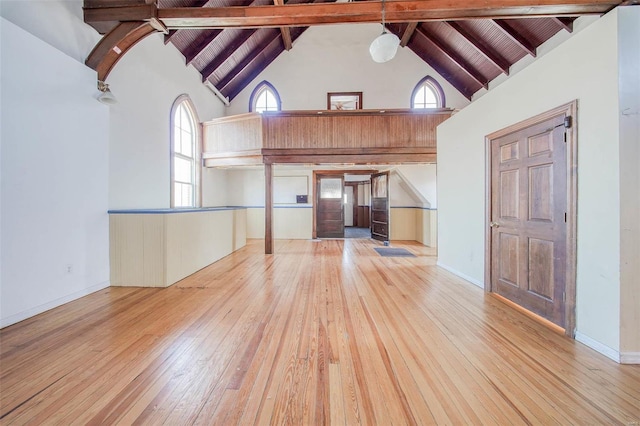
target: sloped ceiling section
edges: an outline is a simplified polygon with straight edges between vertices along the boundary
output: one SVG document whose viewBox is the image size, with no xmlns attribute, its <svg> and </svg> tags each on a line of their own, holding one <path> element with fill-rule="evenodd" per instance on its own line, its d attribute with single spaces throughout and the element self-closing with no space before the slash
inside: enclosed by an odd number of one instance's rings
<svg viewBox="0 0 640 426">
<path fill-rule="evenodd" d="M 471 100 L 472 95 L 482 88 L 488 88 L 488 83 L 501 74 L 509 74 L 511 65 L 528 55 L 535 56 L 537 47 L 562 30 L 571 32 L 574 18 L 530 18 L 505 20 L 491 19 L 430 22 L 418 23 L 405 45 L 437 71 L 465 96 Z M 408 24 L 391 24 L 389 30 L 402 38 L 407 30 L 412 31 Z"/>
<path fill-rule="evenodd" d="M 186 64 L 191 64 L 201 73 L 204 81 L 208 81 L 218 89 L 223 95 L 231 100 L 236 96 L 261 72 L 277 57 L 284 51 L 292 48 L 292 43 L 309 27 L 285 27 L 281 28 L 260 28 L 186 29 L 170 31 L 164 41 L 173 44 L 185 56 Z M 158 6 L 162 8 L 191 7 L 265 6 L 275 4 L 270 0 L 211 0 L 204 2 L 200 0 L 160 0 Z M 314 0 L 288 0 L 286 4 L 312 3 Z M 324 0 L 316 0 L 315 3 L 320 3 Z"/>
<path fill-rule="evenodd" d="M 333 23 L 379 22 L 381 3 L 376 0 L 364 0 L 344 3 L 331 0 L 156 0 L 84 0 L 85 21 L 106 35 L 104 46 L 97 46 L 87 63 L 98 70 L 99 76 L 105 77 L 116 60 L 112 51 L 130 45 L 153 29 L 166 31 L 165 42 L 173 44 L 184 56 L 187 64 L 191 64 L 202 74 L 203 82 L 209 82 L 231 101 L 282 52 L 294 48 L 293 43 L 309 26 L 295 26 L 302 22 L 306 25 Z M 463 4 L 436 0 L 390 0 L 386 2 L 388 23 L 387 28 L 401 39 L 401 45 L 407 47 L 437 71 L 470 100 L 475 93 L 501 74 L 507 74 L 514 63 L 528 55 L 535 56 L 539 46 L 560 31 L 571 31 L 575 18 L 583 14 L 602 14 L 620 4 L 634 4 L 638 1 L 592 0 L 548 0 L 526 4 L 526 0 L 468 0 L 475 6 L 466 10 Z"/>
</svg>

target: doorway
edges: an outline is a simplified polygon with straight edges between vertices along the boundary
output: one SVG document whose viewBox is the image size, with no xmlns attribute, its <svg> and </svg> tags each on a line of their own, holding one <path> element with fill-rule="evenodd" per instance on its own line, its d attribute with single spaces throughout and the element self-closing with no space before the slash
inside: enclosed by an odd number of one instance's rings
<svg viewBox="0 0 640 426">
<path fill-rule="evenodd" d="M 314 211 L 313 238 L 345 238 L 366 239 L 371 238 L 371 176 L 376 170 L 349 170 L 347 171 L 314 171 L 314 181 L 315 193 L 313 207 Z"/>
<path fill-rule="evenodd" d="M 575 325 L 575 290 L 576 164 L 575 121 L 576 102 L 573 102 L 487 136 L 487 243 L 485 273 L 485 289 L 507 299 L 565 329 L 566 334 L 573 336 Z"/>
<path fill-rule="evenodd" d="M 344 238 L 349 239 L 367 239 L 371 238 L 370 220 L 370 208 L 371 180 L 370 175 L 353 175 L 346 173 L 344 186 L 345 192 L 344 200 L 345 204 L 345 233 Z"/>
<path fill-rule="evenodd" d="M 388 243 L 389 239 L 389 219 L 390 215 L 389 208 L 389 172 L 380 172 L 382 173 L 373 174 L 371 178 L 371 186 L 372 190 L 371 199 L 371 222 L 372 238 Z"/>
<path fill-rule="evenodd" d="M 316 203 L 313 204 L 316 206 L 316 234 L 317 238 L 344 238 L 344 176 L 333 174 L 316 174 Z"/>
</svg>

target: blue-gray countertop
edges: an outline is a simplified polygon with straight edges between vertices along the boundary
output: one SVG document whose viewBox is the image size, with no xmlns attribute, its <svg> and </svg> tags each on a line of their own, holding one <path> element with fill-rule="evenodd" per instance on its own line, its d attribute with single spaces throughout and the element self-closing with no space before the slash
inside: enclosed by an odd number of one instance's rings
<svg viewBox="0 0 640 426">
<path fill-rule="evenodd" d="M 228 206 L 226 207 L 213 207 L 191 208 L 172 208 L 150 209 L 133 209 L 113 210 L 109 210 L 107 214 L 169 214 L 186 213 L 199 212 L 218 211 L 231 210 L 246 209 L 246 207 L 238 206 Z"/>
</svg>

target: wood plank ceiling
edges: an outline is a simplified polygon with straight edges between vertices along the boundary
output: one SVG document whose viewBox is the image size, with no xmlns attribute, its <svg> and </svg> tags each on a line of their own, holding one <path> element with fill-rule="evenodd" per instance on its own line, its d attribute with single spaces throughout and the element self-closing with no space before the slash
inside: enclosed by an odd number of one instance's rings
<svg viewBox="0 0 640 426">
<path fill-rule="evenodd" d="M 283 27 L 281 28 L 235 28 L 213 29 L 186 29 L 172 30 L 165 37 L 165 43 L 171 42 L 185 57 L 186 65 L 192 64 L 201 74 L 204 81 L 208 81 L 218 89 L 223 95 L 231 100 L 238 94 L 261 72 L 284 51 L 292 48 L 292 43 L 309 27 Z M 274 4 L 272 0 L 159 0 L 158 7 L 163 8 L 192 7 L 264 6 Z M 315 2 L 312 0 L 288 0 L 285 4 L 297 4 Z M 317 4 L 331 0 L 315 0 Z M 284 0 L 276 0 L 276 5 Z"/>
<path fill-rule="evenodd" d="M 331 0 L 157 0 L 156 5 L 149 5 L 154 0 L 85 0 L 85 21 L 100 30 L 114 21 L 144 20 L 152 24 L 158 21 L 169 29 L 164 42 L 172 44 L 184 55 L 187 65 L 192 64 L 201 74 L 204 82 L 208 81 L 231 101 L 283 52 L 292 48 L 307 26 L 295 26 L 301 22 L 322 24 L 334 22 L 377 22 L 374 13 L 380 6 L 380 1 L 366 0 L 338 4 Z M 568 0 L 571 6 L 562 5 L 562 0 L 547 0 L 528 7 L 515 0 L 499 3 L 501 7 L 491 7 L 472 0 L 468 4 L 471 8 L 465 9 L 458 4 L 429 9 L 429 0 L 424 3 L 398 0 L 391 0 L 387 3 L 387 28 L 402 40 L 401 44 L 414 52 L 468 98 L 501 74 L 509 74 L 511 65 L 528 55 L 535 56 L 539 46 L 560 31 L 572 31 L 573 21 L 581 14 L 604 13 L 622 2 L 608 0 Z M 117 19 L 113 16 L 126 16 L 132 9 L 104 9 L 122 3 L 145 3 L 152 8 L 140 6 L 136 9 L 151 14 L 146 18 Z M 109 52 L 112 46 L 107 44 L 104 51 Z M 270 10 L 278 11 L 267 17 Z"/>
</svg>

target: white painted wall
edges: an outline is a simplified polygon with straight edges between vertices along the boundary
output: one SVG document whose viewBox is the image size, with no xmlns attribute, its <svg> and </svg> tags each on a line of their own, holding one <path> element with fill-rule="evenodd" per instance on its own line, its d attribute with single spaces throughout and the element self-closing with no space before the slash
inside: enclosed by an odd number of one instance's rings
<svg viewBox="0 0 640 426">
<path fill-rule="evenodd" d="M 354 195 L 353 186 L 344 186 L 344 195 L 345 199 L 344 208 L 344 226 L 354 226 L 354 217 L 353 213 L 354 201 Z"/>
<path fill-rule="evenodd" d="M 274 239 L 311 239 L 313 226 L 313 209 L 309 206 L 300 207 L 290 206 L 275 206 L 273 213 L 273 233 Z M 260 238 L 265 238 L 263 234 Z"/>
<path fill-rule="evenodd" d="M 299 181 L 300 177 L 303 176 L 307 178 L 307 204 L 311 204 L 313 199 L 313 171 L 311 168 L 298 166 L 284 166 L 275 165 L 273 168 L 273 176 L 277 176 L 282 177 L 285 183 L 288 175 L 294 177 L 296 181 Z M 278 185 L 274 185 L 273 189 L 274 193 L 274 204 L 280 197 L 276 197 L 276 191 L 278 191 Z M 264 186 L 263 191 L 264 193 Z"/>
<path fill-rule="evenodd" d="M 202 181 L 203 185 L 202 192 L 202 207 L 222 207 L 230 205 L 227 197 L 229 181 L 227 171 L 226 169 L 202 168 Z"/>
<path fill-rule="evenodd" d="M 160 35 L 151 36 L 129 51 L 117 65 L 107 80 L 119 103 L 109 108 L 97 102 L 96 73 L 84 65 L 84 61 L 101 36 L 82 21 L 82 0 L 65 1 L 1 0 L 0 13 L 4 17 L 2 43 L 2 128 L 1 263 L 2 302 L 1 325 L 6 325 L 81 296 L 109 284 L 107 209 L 169 207 L 169 117 L 172 104 L 179 95 L 188 94 L 194 103 L 200 120 L 208 120 L 223 114 L 223 105 L 201 82 L 197 72 L 184 66 L 184 59 L 171 45 L 165 46 Z M 203 206 L 227 206 L 226 170 L 204 170 L 203 175 Z M 67 273 L 67 265 L 72 265 L 72 273 Z M 22 29 L 16 32 L 12 22 Z"/>
<path fill-rule="evenodd" d="M 536 58 L 529 55 L 524 56 L 522 59 L 512 65 L 509 69 L 509 75 L 501 74 L 489 83 L 488 90 L 482 88 L 475 93 L 472 98 L 473 101 L 484 95 L 506 81 L 515 76 L 520 72 L 536 61 L 540 59 L 570 38 L 589 26 L 600 17 L 592 15 L 586 15 L 577 18 L 573 23 L 573 31 L 570 33 L 564 30 L 558 32 L 536 49 Z"/>
<path fill-rule="evenodd" d="M 396 207 L 421 206 L 422 204 L 419 194 L 409 189 L 398 174 L 393 171 L 389 175 L 389 203 L 390 207 Z"/>
<path fill-rule="evenodd" d="M 396 57 L 388 63 L 377 64 L 369 57 L 369 46 L 372 40 L 380 34 L 380 24 L 355 24 L 353 25 L 332 25 L 312 27 L 305 31 L 294 44 L 292 50 L 283 53 L 233 100 L 225 115 L 244 113 L 248 111 L 250 94 L 259 83 L 266 80 L 273 84 L 280 94 L 283 110 L 327 109 L 327 92 L 356 91 L 363 91 L 363 107 L 367 109 L 388 108 L 409 108 L 411 93 L 417 83 L 428 74 L 434 77 L 443 87 L 448 107 L 462 108 L 470 102 L 421 59 L 407 48 L 399 48 Z"/>
<path fill-rule="evenodd" d="M 83 63 L 92 49 L 101 37 L 93 28 L 84 24 L 82 6 L 84 0 L 0 0 L 0 15 L 60 51 L 73 58 L 79 63 Z"/>
<path fill-rule="evenodd" d="M 3 286 L 2 281 L 3 270 L 2 263 L 2 217 L 3 219 L 2 209 L 3 205 L 2 200 L 2 192 L 1 187 L 3 179 L 2 176 L 2 134 L 3 108 L 2 101 L 3 97 L 2 88 L 3 87 L 2 82 L 3 75 L 1 57 L 2 59 L 2 43 L 0 38 L 0 322 L 3 317 L 2 300 L 2 290 Z M 2 34 L 2 26 L 4 19 L 0 18 L 0 37 Z"/>
<path fill-rule="evenodd" d="M 130 50 L 117 64 L 106 80 L 119 103 L 110 107 L 109 130 L 109 209 L 151 208 L 165 208 L 170 206 L 170 191 L 169 118 L 172 104 L 179 95 L 188 94 L 193 102 L 200 121 L 205 121 L 224 115 L 223 105 L 214 94 L 201 83 L 201 77 L 194 68 L 184 66 L 184 57 L 171 45 L 164 45 L 161 33 L 148 37 Z M 82 64 L 101 37 L 95 30 L 83 22 L 82 0 L 1 0 L 0 7 L 2 16 L 55 47 Z M 203 206 L 226 205 L 225 173 L 206 172 L 202 174 Z M 95 80 L 92 86 L 97 95 Z"/>
<path fill-rule="evenodd" d="M 250 207 L 247 212 L 247 238 L 264 238 L 265 231 L 264 227 L 265 183 L 264 168 L 246 168 L 228 169 L 228 197 L 229 205 Z M 312 180 L 312 169 L 308 168 L 279 166 L 274 166 L 274 176 L 286 177 L 291 176 L 306 176 L 308 180 L 308 194 L 309 204 L 305 205 L 294 204 L 290 205 L 276 204 L 274 210 L 273 222 L 275 239 L 310 239 L 312 235 L 313 218 L 311 204 L 313 195 Z"/>
<path fill-rule="evenodd" d="M 619 349 L 620 280 L 620 225 L 618 70 L 618 41 L 617 26 L 618 10 L 614 10 L 461 111 L 438 127 L 438 170 L 439 264 L 480 285 L 484 280 L 485 178 L 485 135 L 575 99 L 579 101 L 578 124 L 578 210 L 577 331 L 614 351 Z"/>
<path fill-rule="evenodd" d="M 236 168 L 226 170 L 228 178 L 227 183 L 228 192 L 227 196 L 228 204 L 232 206 L 264 206 L 264 169 L 250 169 Z M 435 204 L 435 165 L 425 164 L 424 165 L 396 166 L 405 176 L 413 187 L 424 197 L 434 200 L 432 206 Z M 398 176 L 391 172 L 390 189 L 390 201 L 392 206 L 421 206 L 419 202 L 400 185 Z M 309 181 L 309 203 L 311 203 L 313 195 L 313 167 L 303 167 L 297 168 L 276 166 L 274 170 L 274 176 L 307 176 Z M 381 166 L 380 170 L 388 167 Z M 316 170 L 323 167 L 315 167 Z"/>
<path fill-rule="evenodd" d="M 236 168 L 227 170 L 228 180 L 228 203 L 232 206 L 259 207 L 248 210 L 248 215 L 247 238 L 264 238 L 264 193 L 265 189 L 264 170 L 260 168 Z M 296 238 L 311 239 L 313 222 L 312 209 L 299 206 L 293 206 L 275 205 L 274 212 L 274 237 L 279 239 Z M 400 170 L 406 171 L 407 175 L 411 177 L 409 184 L 419 192 L 421 196 L 435 197 L 435 165 L 412 165 L 410 166 L 396 166 Z M 392 172 L 390 176 L 390 202 L 392 207 L 423 207 L 422 202 L 405 189 L 396 173 Z M 309 207 L 313 199 L 313 170 L 327 169 L 327 167 L 274 166 L 274 176 L 307 176 L 309 184 Z M 411 231 L 406 231 L 401 235 L 411 235 L 411 239 L 415 239 L 416 231 L 415 220 L 412 218 Z M 389 168 L 388 166 L 370 166 L 381 170 Z M 411 214 L 416 215 L 412 208 Z M 365 201 L 368 205 L 368 196 Z M 431 235 L 427 229 L 426 234 Z M 366 185 L 368 191 L 370 186 Z"/>
<path fill-rule="evenodd" d="M 181 54 L 172 45 L 164 45 L 161 34 L 154 34 L 143 40 L 121 59 L 107 79 L 111 89 L 120 102 L 111 106 L 110 185 L 109 205 L 111 209 L 150 208 L 166 208 L 170 206 L 170 112 L 175 99 L 184 93 L 189 94 L 201 122 L 223 115 L 223 104 L 202 84 L 199 74 L 191 67 L 186 68 Z M 224 182 L 216 182 L 216 178 L 223 179 L 220 173 L 203 173 L 203 201 L 226 205 L 223 194 L 227 191 L 218 191 Z"/>
<path fill-rule="evenodd" d="M 635 363 L 640 362 L 640 264 L 640 188 L 640 7 L 627 7 L 619 12 L 619 34 L 618 57 L 619 62 L 620 124 L 620 182 L 621 216 L 620 220 L 621 258 L 621 356 L 635 352 Z"/>
<path fill-rule="evenodd" d="M 228 177 L 228 191 L 227 198 L 230 206 L 264 207 L 265 203 L 265 179 L 264 170 L 261 166 L 260 168 L 242 169 L 230 169 L 227 171 Z"/>
<path fill-rule="evenodd" d="M 399 188 L 409 196 L 413 193 L 417 195 L 411 198 L 413 204 L 393 204 L 396 202 L 393 198 L 391 205 L 404 206 L 408 205 L 436 209 L 437 205 L 436 167 L 436 164 L 410 164 L 406 165 L 400 165 L 394 166 L 394 172 L 398 173 L 402 176 L 396 179 L 392 179 L 392 184 L 394 181 L 400 185 L 397 180 L 404 180 L 408 188 Z M 392 197 L 394 196 L 392 191 Z"/>
<path fill-rule="evenodd" d="M 413 185 L 427 201 L 431 209 L 437 209 L 437 168 L 436 164 L 426 164 L 424 165 L 405 165 L 397 166 L 398 168 L 403 174 Z"/>
<path fill-rule="evenodd" d="M 108 108 L 95 100 L 95 73 L 74 59 L 8 21 L 1 18 L 2 71 L 1 182 L 1 247 L 0 326 L 8 325 L 109 285 L 107 193 L 108 189 Z"/>
</svg>

